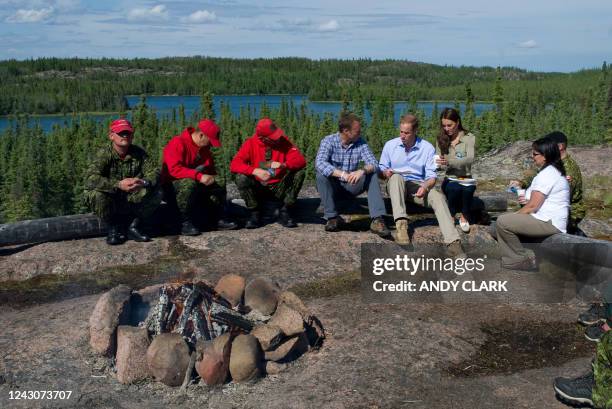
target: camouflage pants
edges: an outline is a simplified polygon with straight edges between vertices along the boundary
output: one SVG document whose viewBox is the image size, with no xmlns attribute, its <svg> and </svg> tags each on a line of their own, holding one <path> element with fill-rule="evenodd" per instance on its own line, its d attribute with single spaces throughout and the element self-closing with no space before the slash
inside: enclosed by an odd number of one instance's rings
<svg viewBox="0 0 612 409">
<path fill-rule="evenodd" d="M 236 176 L 236 183 L 241 196 L 244 200 L 248 209 L 257 209 L 261 204 L 260 202 L 268 198 L 274 198 L 282 201 L 285 205 L 290 206 L 294 205 L 305 178 L 305 168 L 295 172 L 287 172 L 283 178 L 278 183 L 263 185 L 253 177 L 240 174 Z"/>
<path fill-rule="evenodd" d="M 593 368 L 595 383 L 593 390 L 593 403 L 596 408 L 601 408 L 612 409 L 612 331 L 609 331 L 604 334 L 597 346 L 597 353 L 596 358 L 593 364 Z"/>
<path fill-rule="evenodd" d="M 226 189 L 215 182 L 208 186 L 202 184 L 191 179 L 179 179 L 170 184 L 163 185 L 164 199 L 172 210 L 182 221 L 189 220 L 193 221 L 201 219 L 212 214 L 212 218 L 219 218 L 219 212 L 223 211 L 226 203 Z"/>
<path fill-rule="evenodd" d="M 110 194 L 110 193 L 95 191 L 85 191 L 85 200 L 86 204 L 96 216 L 108 223 L 115 223 L 119 219 L 123 217 L 137 217 L 145 219 L 153 214 L 160 204 L 161 200 L 161 192 L 155 188 L 153 189 L 142 189 L 138 192 L 133 193 L 119 192 Z"/>
</svg>

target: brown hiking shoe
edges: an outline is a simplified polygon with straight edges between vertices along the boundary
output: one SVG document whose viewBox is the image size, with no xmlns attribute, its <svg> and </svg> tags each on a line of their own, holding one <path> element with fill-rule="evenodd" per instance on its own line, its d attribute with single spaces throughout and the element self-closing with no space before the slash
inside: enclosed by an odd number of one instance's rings
<svg viewBox="0 0 612 409">
<path fill-rule="evenodd" d="M 462 247 L 461 242 L 460 240 L 456 240 L 453 242 L 447 245 L 447 251 L 448 255 L 454 258 L 466 258 L 466 255 Z"/>
<path fill-rule="evenodd" d="M 333 217 L 329 219 L 328 219 L 325 226 L 325 231 L 330 232 L 338 232 L 340 229 L 340 221 L 339 217 Z"/>
<path fill-rule="evenodd" d="M 395 224 L 396 228 L 396 234 L 395 241 L 400 245 L 406 245 L 410 244 L 410 240 L 408 232 L 408 220 L 404 219 L 398 219 Z"/>
<path fill-rule="evenodd" d="M 377 217 L 373 219 L 370 225 L 370 230 L 381 237 L 387 237 L 391 234 L 389 230 L 385 224 L 383 218 L 381 217 Z"/>
</svg>

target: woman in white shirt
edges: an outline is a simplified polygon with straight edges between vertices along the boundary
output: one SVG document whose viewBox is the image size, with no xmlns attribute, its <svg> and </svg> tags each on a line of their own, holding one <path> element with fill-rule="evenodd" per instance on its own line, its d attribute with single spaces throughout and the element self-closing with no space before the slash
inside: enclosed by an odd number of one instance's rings
<svg viewBox="0 0 612 409">
<path fill-rule="evenodd" d="M 545 137 L 535 141 L 532 146 L 532 158 L 540 170 L 527 190 L 525 196 L 527 202 L 519 211 L 502 215 L 497 219 L 496 228 L 497 239 L 502 251 L 502 267 L 519 270 L 532 270 L 536 268 L 535 258 L 521 245 L 518 235 L 542 239 L 557 233 L 565 233 L 569 213 L 570 191 L 557 143 L 551 139 Z"/>
</svg>

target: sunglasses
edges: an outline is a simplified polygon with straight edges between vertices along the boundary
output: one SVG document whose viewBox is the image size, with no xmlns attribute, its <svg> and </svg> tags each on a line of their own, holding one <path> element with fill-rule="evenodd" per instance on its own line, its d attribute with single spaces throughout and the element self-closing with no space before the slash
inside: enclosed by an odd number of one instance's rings
<svg viewBox="0 0 612 409">
<path fill-rule="evenodd" d="M 118 133 L 115 133 L 122 138 L 126 138 L 134 136 L 133 135 L 131 132 L 127 131 L 122 131 Z"/>
</svg>

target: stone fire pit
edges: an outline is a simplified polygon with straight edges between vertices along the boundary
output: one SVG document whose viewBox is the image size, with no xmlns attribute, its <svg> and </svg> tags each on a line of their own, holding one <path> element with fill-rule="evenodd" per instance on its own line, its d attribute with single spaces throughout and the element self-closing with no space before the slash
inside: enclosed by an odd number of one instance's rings
<svg viewBox="0 0 612 409">
<path fill-rule="evenodd" d="M 170 386 L 185 386 L 198 379 L 207 385 L 218 385 L 229 381 L 240 382 L 250 381 L 266 374 L 277 374 L 286 368 L 287 364 L 311 349 L 320 347 L 325 336 L 322 325 L 294 293 L 281 290 L 277 285 L 264 278 L 255 278 L 246 285 L 245 279 L 232 273 L 222 277 L 215 287 L 205 282 L 177 282 L 147 287 L 136 292 L 124 285 L 117 286 L 100 297 L 90 318 L 90 345 L 96 353 L 115 359 L 117 379 L 126 384 L 151 378 Z"/>
</svg>

